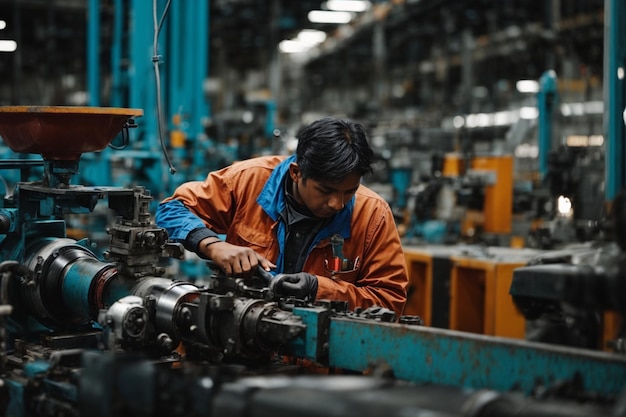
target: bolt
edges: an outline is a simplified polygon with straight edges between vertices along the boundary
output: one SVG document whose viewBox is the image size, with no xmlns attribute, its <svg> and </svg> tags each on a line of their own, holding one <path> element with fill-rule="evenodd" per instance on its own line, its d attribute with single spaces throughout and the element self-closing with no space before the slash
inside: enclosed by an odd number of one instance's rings
<svg viewBox="0 0 626 417">
<path fill-rule="evenodd" d="M 191 321 L 192 317 L 192 313 L 190 309 L 187 307 L 183 307 L 181 310 L 181 315 L 184 321 L 188 322 Z"/>
</svg>

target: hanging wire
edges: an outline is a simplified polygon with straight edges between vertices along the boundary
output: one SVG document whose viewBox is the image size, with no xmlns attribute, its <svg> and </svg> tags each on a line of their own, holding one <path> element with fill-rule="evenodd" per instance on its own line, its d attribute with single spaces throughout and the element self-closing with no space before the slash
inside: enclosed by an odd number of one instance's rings
<svg viewBox="0 0 626 417">
<path fill-rule="evenodd" d="M 176 170 L 170 159 L 164 142 L 163 133 L 163 122 L 161 96 L 161 87 L 159 67 L 160 57 L 158 54 L 158 37 L 165 18 L 169 10 L 171 0 L 168 0 L 160 19 L 157 19 L 157 4 L 158 0 L 153 0 L 153 16 L 154 28 L 153 51 L 153 55 L 152 60 L 155 74 L 157 101 L 157 120 L 160 144 L 171 174 L 175 174 Z"/>
</svg>

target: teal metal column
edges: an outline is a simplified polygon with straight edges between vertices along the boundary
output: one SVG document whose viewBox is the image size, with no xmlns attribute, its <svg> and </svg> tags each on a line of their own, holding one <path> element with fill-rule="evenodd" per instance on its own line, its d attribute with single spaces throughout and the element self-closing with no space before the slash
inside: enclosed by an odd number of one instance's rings
<svg viewBox="0 0 626 417">
<path fill-rule="evenodd" d="M 87 60 L 87 78 L 88 102 L 90 106 L 100 106 L 100 62 L 99 58 L 100 48 L 100 0 L 89 0 L 88 7 L 88 19 Z"/>
<path fill-rule="evenodd" d="M 87 79 L 88 105 L 97 107 L 102 105 L 100 88 L 101 82 L 101 64 L 99 56 L 101 50 L 100 23 L 101 18 L 100 11 L 100 0 L 89 0 L 88 7 L 87 42 Z M 106 148 L 100 152 L 83 154 L 81 164 L 81 168 L 79 172 L 78 183 L 85 185 L 112 185 L 111 163 L 109 159 L 110 149 Z"/>
<path fill-rule="evenodd" d="M 123 74 L 121 66 L 122 65 L 123 37 L 124 7 L 123 0 L 114 0 L 113 32 L 111 50 L 111 96 L 110 103 L 112 107 L 123 107 L 123 96 L 125 85 L 123 81 L 122 74 Z"/>
<path fill-rule="evenodd" d="M 199 134 L 203 133 L 202 119 L 210 115 L 209 105 L 203 91 L 204 82 L 208 75 L 209 53 L 209 15 L 208 0 L 200 0 L 192 2 L 172 2 L 168 25 L 168 54 L 167 58 L 168 82 L 167 94 L 168 98 L 167 112 L 170 118 L 176 114 L 181 114 L 185 122 L 183 131 L 190 140 L 195 140 Z"/>
<path fill-rule="evenodd" d="M 209 105 L 204 93 L 204 83 L 208 76 L 209 54 L 209 43 L 210 39 L 209 32 L 209 0 L 197 1 L 196 9 L 192 14 L 190 23 L 201 29 L 199 33 L 194 33 L 195 58 L 193 67 L 195 71 L 193 75 L 194 84 L 191 88 L 194 93 L 192 100 L 195 115 L 197 116 L 193 123 L 193 130 L 198 134 L 203 131 L 202 119 L 211 115 Z"/>
<path fill-rule="evenodd" d="M 624 112 L 626 105 L 625 81 L 626 63 L 626 5 L 623 0 L 605 0 L 605 20 L 604 63 L 604 89 L 605 105 L 604 120 L 606 160 L 605 165 L 606 188 L 605 193 L 607 201 L 611 201 L 624 187 L 626 173 L 624 166 L 626 160 L 625 147 L 624 143 L 626 139 L 625 130 Z"/>
<path fill-rule="evenodd" d="M 188 147 L 171 148 L 172 119 L 174 115 L 180 115 L 182 122 L 178 127 L 189 140 L 196 141 L 204 132 L 202 120 L 211 114 L 203 89 L 204 82 L 208 75 L 209 35 L 209 0 L 185 1 L 149 0 L 113 0 L 115 9 L 113 25 L 113 44 L 111 49 L 112 81 L 111 104 L 116 107 L 142 108 L 145 115 L 136 121 L 139 128 L 130 130 L 130 146 L 123 151 L 116 151 L 116 156 L 135 160 L 133 164 L 137 171 L 133 178 L 119 178 L 122 184 L 133 181 L 150 189 L 157 200 L 171 193 L 176 185 L 188 178 L 183 171 L 169 177 L 164 174 L 164 156 L 161 148 L 157 102 L 157 97 L 161 100 L 163 140 L 175 168 L 182 161 L 193 159 L 193 166 L 205 167 L 207 162 L 202 152 L 190 151 Z M 157 82 L 154 63 L 158 59 L 160 97 L 157 96 Z M 157 24 L 162 23 L 155 45 L 155 7 Z M 191 148 L 196 148 L 195 141 Z"/>
<path fill-rule="evenodd" d="M 139 129 L 133 131 L 137 136 L 141 135 L 143 142 L 142 150 L 157 153 L 159 148 L 158 141 L 158 127 L 157 123 L 155 78 L 152 64 L 154 31 L 153 18 L 153 1 L 139 0 L 131 0 L 129 12 L 129 55 L 128 59 L 129 89 L 129 101 L 128 106 L 132 108 L 140 108 L 144 110 L 144 115 L 139 122 Z M 163 46 L 160 42 L 157 53 L 161 54 Z M 159 12 L 164 7 L 158 7 Z"/>
<path fill-rule="evenodd" d="M 557 104 L 558 96 L 557 77 L 555 71 L 549 70 L 542 74 L 539 80 L 539 91 L 537 95 L 538 109 L 538 137 L 539 159 L 539 169 L 540 177 L 543 181 L 548 172 L 548 155 L 552 148 L 553 124 L 554 111 Z"/>
</svg>

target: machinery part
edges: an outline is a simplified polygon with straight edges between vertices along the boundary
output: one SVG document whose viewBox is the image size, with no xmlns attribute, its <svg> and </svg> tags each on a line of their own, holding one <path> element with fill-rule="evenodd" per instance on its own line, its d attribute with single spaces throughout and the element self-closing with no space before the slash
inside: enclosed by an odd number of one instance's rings
<svg viewBox="0 0 626 417">
<path fill-rule="evenodd" d="M 12 303 L 18 311 L 18 316 L 29 315 L 50 328 L 63 329 L 73 329 L 89 326 L 91 320 L 96 318 L 99 310 L 105 307 L 106 301 L 103 294 L 104 289 L 117 275 L 116 264 L 100 262 L 91 251 L 71 239 L 57 238 L 43 238 L 33 242 L 27 249 L 24 264 L 34 275 L 33 282 L 13 283 L 11 292 L 14 296 Z"/>
<path fill-rule="evenodd" d="M 377 360 L 386 363 L 396 378 L 417 383 L 428 383 L 479 389 L 488 389 L 504 392 L 512 390 L 529 395 L 537 390 L 582 377 L 585 392 L 590 396 L 601 395 L 609 398 L 617 396 L 626 385 L 626 356 L 503 338 L 487 337 L 483 335 L 419 326 L 410 326 L 338 317 L 330 317 L 328 331 L 329 348 L 328 361 L 329 366 L 358 371 L 368 370 Z M 299 309 L 294 309 L 294 313 L 299 314 Z"/>
<path fill-rule="evenodd" d="M 139 109 L 84 107 L 60 106 L 2 106 L 0 110 L 0 134 L 7 145 L 15 152 L 41 154 L 47 160 L 71 161 L 78 160 L 81 154 L 86 152 L 101 151 L 110 143 L 124 126 L 128 118 L 143 116 L 143 110 Z"/>
<path fill-rule="evenodd" d="M 167 254 L 178 257 L 182 256 L 183 250 L 181 244 L 167 243 L 168 237 L 166 230 L 152 224 L 149 205 L 153 198 L 148 191 L 141 187 L 136 187 L 131 190 L 109 191 L 109 207 L 118 214 L 112 227 L 108 228 L 107 232 L 110 236 L 110 250 L 104 253 L 105 259 L 118 263 L 120 272 L 125 275 L 136 279 L 148 276 L 160 276 L 164 273 L 164 269 L 156 266 L 160 258 Z M 177 254 L 175 248 L 179 249 Z"/>
<path fill-rule="evenodd" d="M 534 260 L 530 265 L 515 269 L 509 291 L 516 306 L 527 320 L 526 333 L 527 340 L 594 349 L 606 349 L 602 342 L 604 337 L 624 337 L 623 330 L 617 335 L 602 334 L 602 313 L 612 311 L 623 316 L 626 312 L 626 282 L 623 277 L 626 272 L 626 259 L 616 244 L 605 244 L 603 247 L 589 251 L 592 256 L 578 260 L 553 258 L 559 263 L 552 263 L 550 258 Z"/>
<path fill-rule="evenodd" d="M 117 346 L 118 341 L 125 344 L 120 346 L 123 349 L 131 349 L 136 346 L 140 346 L 144 343 L 147 332 L 148 316 L 147 310 L 143 307 L 143 299 L 136 296 L 127 296 L 115 302 L 108 310 L 101 311 L 98 321 L 108 330 L 108 336 L 104 338 L 105 346 L 109 349 L 114 350 Z"/>
<path fill-rule="evenodd" d="M 15 231 L 15 223 L 16 225 L 15 219 L 16 215 L 15 210 L 0 209 L 0 234 L 6 234 Z"/>
<path fill-rule="evenodd" d="M 149 299 L 150 316 L 157 332 L 165 335 L 172 340 L 174 346 L 182 340 L 181 329 L 181 325 L 188 320 L 188 312 L 182 309 L 182 303 L 193 303 L 198 301 L 200 288 L 192 284 L 183 282 L 174 282 L 165 278 L 151 277 L 138 282 L 135 288 L 132 289 L 132 295 L 145 299 Z"/>
<path fill-rule="evenodd" d="M 9 281 L 21 277 L 28 281 L 32 279 L 30 272 L 25 266 L 15 261 L 3 261 L 0 265 L 0 375 L 4 373 L 7 357 L 6 346 L 6 326 L 5 317 L 11 314 L 13 310 L 12 306 L 9 304 L 8 289 Z"/>
<path fill-rule="evenodd" d="M 223 353 L 227 356 L 235 356 L 247 359 L 252 359 L 264 357 L 271 353 L 276 351 L 301 334 L 306 329 L 300 318 L 289 312 L 281 310 L 276 304 L 259 300 L 235 298 L 232 311 L 218 311 L 211 315 L 210 324 L 211 331 L 210 338 L 219 346 L 223 346 Z"/>
<path fill-rule="evenodd" d="M 34 241 L 26 250 L 24 269 L 32 272 L 34 279 L 11 282 L 10 292 L 15 311 L 11 318 L 26 331 L 42 331 L 28 328 L 33 318 L 49 329 L 78 331 L 91 328 L 93 320 L 100 319 L 100 324 L 106 329 L 107 344 L 110 348 L 151 349 L 156 348 L 157 353 L 170 354 L 181 341 L 200 354 L 210 354 L 213 360 L 221 361 L 223 357 L 248 359 L 267 356 L 297 336 L 304 328 L 300 318 L 277 307 L 275 303 L 266 301 L 267 288 L 254 292 L 255 288 L 244 285 L 241 280 L 225 277 L 215 278 L 212 291 L 184 282 L 176 282 L 162 277 L 144 277 L 137 280 L 137 273 L 130 277 L 120 271 L 121 264 L 101 262 L 93 253 L 73 240 L 66 238 L 41 238 Z M 131 259 L 137 249 L 132 246 L 128 251 L 129 256 L 123 259 Z M 148 248 L 146 257 L 153 257 L 153 248 Z M 252 293 L 260 298 L 249 298 Z"/>
<path fill-rule="evenodd" d="M 243 374 L 242 370 L 230 367 L 211 368 L 189 363 L 179 368 L 173 368 L 154 363 L 136 355 L 116 355 L 93 351 L 83 353 L 79 373 L 75 372 L 76 351 L 69 351 L 57 356 L 54 360 L 29 364 L 22 375 L 11 374 L 4 380 L 10 388 L 8 415 L 22 415 L 31 417 L 70 416 L 112 417 L 131 415 L 135 416 L 202 417 L 212 416 L 255 417 L 270 415 L 278 417 L 304 416 L 313 417 L 323 416 L 366 417 L 382 416 L 479 417 L 501 416 L 506 417 L 592 417 L 616 415 L 619 409 L 607 404 L 582 403 L 578 401 L 549 398 L 531 398 L 488 390 L 475 390 L 433 385 L 414 384 L 385 378 L 358 375 L 309 375 L 297 376 L 256 374 L 251 376 Z M 4 400 L 8 394 L 5 390 L 1 395 Z"/>
<path fill-rule="evenodd" d="M 525 307 L 525 301 L 545 301 L 547 305 L 551 302 L 563 302 L 585 310 L 622 310 L 626 304 L 626 300 L 623 300 L 625 284 L 621 278 L 626 271 L 626 265 L 622 260 L 616 269 L 590 265 L 553 264 L 522 267 L 515 270 L 510 291 L 514 301 L 523 312 L 530 313 Z"/>
<path fill-rule="evenodd" d="M 509 291 L 517 308 L 528 321 L 526 335 L 527 339 L 550 343 L 597 349 L 605 349 L 610 345 L 618 351 L 622 351 L 620 339 L 624 337 L 625 328 L 606 331 L 607 327 L 603 315 L 618 314 L 622 316 L 626 313 L 626 282 L 623 277 L 626 272 L 626 261 L 623 237 L 626 225 L 623 212 L 625 194 L 621 194 L 616 197 L 612 207 L 611 218 L 607 223 L 607 237 L 614 238 L 615 242 L 599 242 L 591 247 L 552 252 L 545 256 L 540 256 L 530 261 L 527 266 L 514 270 L 511 286 Z"/>
<path fill-rule="evenodd" d="M 612 217 L 614 226 L 613 231 L 614 238 L 622 252 L 626 252 L 626 191 L 622 191 L 614 198 L 611 210 L 611 217 Z"/>
<path fill-rule="evenodd" d="M 614 415 L 610 405 L 586 404 L 573 400 L 541 399 L 529 398 L 487 390 L 475 390 L 441 386 L 415 384 L 382 378 L 357 375 L 306 375 L 302 376 L 266 375 L 243 376 L 241 372 L 227 367 L 213 369 L 191 364 L 178 369 L 165 368 L 131 356 L 116 356 L 94 352 L 83 354 L 83 369 L 78 380 L 77 407 L 80 416 L 109 417 L 124 415 L 145 416 L 191 417 L 210 416 L 255 417 L 271 415 L 278 417 L 304 416 L 313 417 L 321 416 L 368 417 L 378 416 L 481 417 L 499 416 L 506 417 L 548 417 L 592 417 Z"/>
<path fill-rule="evenodd" d="M 220 361 L 225 357 L 244 360 L 265 357 L 298 336 L 304 329 L 301 319 L 289 312 L 282 310 L 274 303 L 261 299 L 241 297 L 230 292 L 221 294 L 183 282 L 173 282 L 167 279 L 154 277 L 139 281 L 131 293 L 146 300 L 148 315 L 153 321 L 154 332 L 175 346 L 182 341 L 192 354 L 208 355 L 215 361 Z"/>
</svg>

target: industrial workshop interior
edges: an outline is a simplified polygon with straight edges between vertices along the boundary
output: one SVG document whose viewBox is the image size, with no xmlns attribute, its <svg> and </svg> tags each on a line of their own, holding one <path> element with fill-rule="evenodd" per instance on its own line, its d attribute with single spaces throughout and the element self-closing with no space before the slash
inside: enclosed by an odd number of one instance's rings
<svg viewBox="0 0 626 417">
<path fill-rule="evenodd" d="M 352 416 L 359 417 L 626 416 L 626 171 L 626 2 L 613 0 L 0 0 L 0 367 L 0 416 L 23 417 L 291 417 Z M 362 128 L 369 169 L 337 177 L 306 159 L 304 134 L 319 122 Z M 238 270 L 225 268 L 218 253 L 235 248 L 253 257 Z M 341 193 L 340 207 L 322 219 L 309 204 L 316 194 L 330 201 Z M 269 197 L 282 211 L 273 217 L 263 203 L 270 180 L 284 174 Z M 261 245 L 232 233 L 244 227 L 259 236 L 271 236 Z M 348 233 L 317 237 L 336 222 Z M 292 249 L 302 223 L 309 240 Z M 383 296 L 390 281 L 395 285 L 393 306 Z M 326 149 L 324 163 L 344 156 Z M 256 215 L 239 225 L 240 209 Z M 356 139 L 346 132 L 341 144 L 355 146 Z M 276 160 L 268 174 L 255 168 Z M 299 270 L 286 266 L 297 258 Z"/>
</svg>

